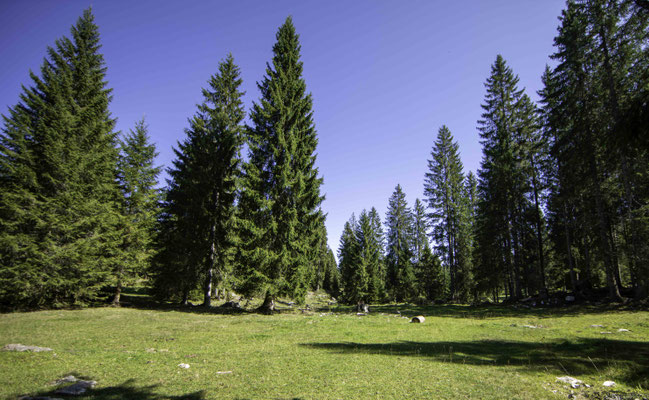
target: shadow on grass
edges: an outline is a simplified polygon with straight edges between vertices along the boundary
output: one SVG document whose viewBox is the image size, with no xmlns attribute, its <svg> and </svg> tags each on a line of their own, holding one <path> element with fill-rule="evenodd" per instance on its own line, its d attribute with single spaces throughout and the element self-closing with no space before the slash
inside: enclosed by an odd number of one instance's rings
<svg viewBox="0 0 649 400">
<path fill-rule="evenodd" d="M 105 400 L 117 400 L 121 399 L 134 400 L 201 400 L 206 399 L 204 391 L 199 391 L 177 396 L 172 396 L 156 393 L 156 388 L 160 385 L 138 386 L 135 384 L 135 380 L 131 379 L 117 386 L 114 386 L 102 388 L 90 389 L 82 395 L 75 396 L 62 396 L 67 398 Z M 36 399 L 46 397 L 61 398 L 62 394 L 56 394 L 56 388 L 49 391 L 33 394 L 25 398 L 32 398 Z"/>
<path fill-rule="evenodd" d="M 640 386 L 645 389 L 649 389 L 649 342 L 581 338 L 576 340 L 561 340 L 539 343 L 497 340 L 426 342 L 403 341 L 386 343 L 359 343 L 351 342 L 329 343 L 306 343 L 301 345 L 343 354 L 355 354 L 360 353 L 403 356 L 424 357 L 440 362 L 486 366 L 501 366 L 512 365 L 535 372 L 544 371 L 550 368 L 557 369 L 569 375 L 598 374 L 609 366 L 613 367 L 608 372 L 618 376 L 606 376 L 601 378 L 617 380 L 632 386 Z"/>
</svg>

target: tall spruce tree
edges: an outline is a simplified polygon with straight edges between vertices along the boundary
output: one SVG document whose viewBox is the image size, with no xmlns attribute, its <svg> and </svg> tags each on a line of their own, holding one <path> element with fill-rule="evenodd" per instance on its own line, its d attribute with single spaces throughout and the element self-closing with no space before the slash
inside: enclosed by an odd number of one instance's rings
<svg viewBox="0 0 649 400">
<path fill-rule="evenodd" d="M 507 65 L 502 56 L 498 55 L 485 85 L 487 90 L 481 119 L 478 124 L 483 147 L 483 158 L 478 172 L 479 180 L 478 232 L 479 268 L 478 276 L 482 281 L 481 286 L 483 291 L 492 291 L 497 294 L 499 285 L 504 283 L 506 292 L 511 298 L 520 298 L 526 290 L 530 295 L 537 287 L 531 277 L 535 276 L 528 267 L 537 261 L 536 254 L 531 249 L 537 248 L 533 224 L 537 221 L 529 195 L 532 191 L 530 182 L 529 139 L 536 128 L 535 110 L 529 98 L 517 85 L 519 79 Z"/>
<path fill-rule="evenodd" d="M 428 171 L 425 176 L 424 191 L 429 211 L 428 216 L 432 224 L 432 237 L 435 243 L 436 252 L 441 256 L 450 277 L 449 293 L 453 299 L 458 299 L 459 287 L 458 282 L 460 269 L 465 269 L 459 263 L 461 257 L 465 260 L 466 255 L 459 252 L 467 250 L 460 247 L 461 234 L 465 234 L 462 224 L 465 223 L 462 219 L 465 212 L 463 182 L 463 166 L 460 159 L 458 143 L 453 141 L 453 137 L 450 131 L 446 126 L 441 126 L 431 152 L 431 158 L 428 162 Z"/>
<path fill-rule="evenodd" d="M 121 240 L 119 258 L 114 266 L 114 275 L 115 293 L 112 304 L 119 304 L 123 285 L 147 270 L 154 253 L 153 241 L 159 212 L 160 193 L 156 188 L 158 176 L 162 168 L 154 166 L 157 153 L 154 144 L 150 142 L 147 125 L 143 119 L 136 123 L 135 129 L 130 131 L 120 142 L 120 155 L 118 161 L 118 178 L 121 194 L 121 209 L 122 219 L 116 232 Z"/>
<path fill-rule="evenodd" d="M 241 82 L 239 68 L 235 65 L 232 55 L 228 55 L 219 65 L 217 73 L 209 79 L 209 89 L 203 89 L 204 102 L 199 105 L 196 115 L 189 120 L 189 127 L 186 131 L 187 137 L 183 143 L 179 143 L 173 168 L 168 171 L 171 178 L 168 188 L 162 238 L 163 248 L 159 258 L 159 272 L 157 276 L 157 285 L 162 292 L 171 290 L 165 285 L 172 285 L 171 291 L 181 295 L 183 304 L 187 302 L 190 291 L 202 282 L 204 305 L 210 307 L 213 289 L 221 285 L 227 285 L 235 252 L 235 200 L 239 173 L 240 153 L 243 142 L 243 128 L 242 121 L 245 115 L 241 98 L 243 94 L 239 89 Z"/>
<path fill-rule="evenodd" d="M 410 299 L 414 297 L 416 293 L 416 286 L 413 265 L 412 261 L 413 257 L 414 240 L 412 231 L 413 221 L 411 211 L 406 202 L 405 194 L 400 185 L 397 185 L 389 201 L 386 219 L 387 235 L 387 249 L 386 262 L 387 266 L 386 283 L 387 290 L 396 301 L 402 301 Z"/>
<path fill-rule="evenodd" d="M 341 275 L 341 279 L 344 301 L 351 304 L 361 301 L 367 298 L 368 292 L 369 278 L 365 264 L 359 261 L 361 254 L 359 243 L 356 234 L 358 230 L 358 223 L 353 213 L 350 220 L 345 223 L 340 240 L 338 253 L 339 263 L 339 268 Z"/>
<path fill-rule="evenodd" d="M 119 219 L 117 203 L 119 196 L 116 180 L 117 154 L 113 120 L 108 109 L 111 98 L 105 79 L 106 69 L 103 57 L 100 52 L 99 33 L 92 14 L 88 8 L 71 29 L 71 38 L 64 37 L 58 40 L 53 48 L 49 48 L 39 76 L 31 74 L 33 86 L 24 90 L 19 102 L 4 119 L 0 151 L 2 190 L 0 198 L 0 302 L 7 307 L 47 307 L 82 303 L 96 299 L 100 288 L 107 283 L 118 252 L 118 243 L 112 233 Z"/>
<path fill-rule="evenodd" d="M 300 60 L 300 43 L 292 20 L 289 16 L 277 32 L 272 61 L 266 68 L 266 75 L 258 85 L 261 95 L 260 101 L 254 104 L 250 116 L 252 125 L 248 131 L 249 161 L 246 165 L 241 205 L 243 247 L 241 253 L 244 281 L 242 287 L 247 293 L 256 292 L 265 295 L 265 300 L 261 310 L 272 311 L 275 297 L 279 295 L 288 295 L 301 302 L 306 294 L 308 269 L 314 261 L 313 249 L 317 240 L 317 231 L 324 218 L 319 208 L 323 198 L 319 192 L 322 181 L 315 166 L 317 138 L 313 120 L 312 101 L 311 95 L 306 92 L 306 85 L 302 76 L 303 64 Z"/>
</svg>

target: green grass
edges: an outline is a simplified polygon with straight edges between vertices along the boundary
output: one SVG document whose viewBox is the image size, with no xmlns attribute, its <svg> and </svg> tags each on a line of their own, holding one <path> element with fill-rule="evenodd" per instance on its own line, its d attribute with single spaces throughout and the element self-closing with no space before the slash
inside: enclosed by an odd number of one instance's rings
<svg viewBox="0 0 649 400">
<path fill-rule="evenodd" d="M 575 307 L 552 310 L 524 310 L 494 306 L 479 308 L 456 306 L 416 307 L 415 306 L 375 306 L 370 315 L 360 317 L 345 307 L 311 312 L 284 312 L 271 316 L 250 313 L 224 314 L 202 312 L 199 308 L 179 309 L 98 308 L 78 310 L 0 314 L 0 344 L 17 343 L 50 347 L 54 352 L 38 353 L 0 352 L 0 398 L 13 398 L 27 394 L 42 395 L 52 391 L 48 383 L 70 374 L 95 380 L 99 385 L 83 398 L 106 399 L 366 399 L 371 398 L 392 399 L 418 398 L 453 399 L 566 399 L 571 390 L 555 381 L 557 376 L 569 375 L 595 386 L 585 391 L 578 389 L 573 392 L 583 395 L 602 388 L 601 383 L 607 379 L 617 382 L 615 389 L 624 392 L 649 392 L 649 312 L 611 310 Z M 397 309 L 405 316 L 426 315 L 425 324 L 410 324 L 408 319 L 396 313 Z M 178 368 L 179 363 L 189 363 L 190 369 Z M 543 326 L 534 329 L 522 325 Z M 624 327 L 631 332 L 617 332 Z M 593 328 L 594 323 L 605 328 Z"/>
</svg>

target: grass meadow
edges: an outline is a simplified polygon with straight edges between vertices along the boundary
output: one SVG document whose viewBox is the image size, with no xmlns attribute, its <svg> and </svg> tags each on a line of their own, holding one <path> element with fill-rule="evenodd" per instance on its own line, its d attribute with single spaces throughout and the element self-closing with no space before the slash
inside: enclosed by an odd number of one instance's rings
<svg viewBox="0 0 649 400">
<path fill-rule="evenodd" d="M 0 352 L 0 398 L 53 395 L 53 381 L 69 374 L 97 381 L 96 387 L 78 398 L 89 399 L 487 399 L 525 399 L 606 398 L 606 392 L 634 393 L 632 399 L 649 392 L 649 311 L 577 307 L 550 309 L 520 309 L 496 306 L 476 307 L 446 305 L 423 307 L 408 305 L 375 306 L 367 316 L 359 316 L 350 308 L 324 306 L 310 310 L 286 309 L 272 316 L 247 312 L 221 313 L 219 308 L 207 311 L 199 307 L 179 308 L 113 307 L 0 314 L 0 347 L 10 343 L 51 347 L 53 352 Z M 573 389 L 555 380 L 558 376 L 570 375 L 593 387 Z M 425 324 L 408 323 L 412 315 L 425 315 Z M 613 388 L 604 388 L 601 384 L 609 379 L 617 383 Z M 180 363 L 190 364 L 188 369 L 179 368 Z"/>
</svg>

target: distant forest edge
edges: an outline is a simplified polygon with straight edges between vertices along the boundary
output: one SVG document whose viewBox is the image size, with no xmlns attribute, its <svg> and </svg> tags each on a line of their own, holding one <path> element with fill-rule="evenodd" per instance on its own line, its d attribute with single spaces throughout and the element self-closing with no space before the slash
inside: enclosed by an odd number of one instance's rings
<svg viewBox="0 0 649 400">
<path fill-rule="evenodd" d="M 577 298 L 619 302 L 631 297 L 646 302 L 649 285 L 649 5 L 645 0 L 567 1 L 555 39 L 554 68 L 546 67 L 539 105 L 531 100 L 502 56 L 497 56 L 486 82 L 482 116 L 477 125 L 484 154 L 478 173 L 464 172 L 459 147 L 446 125 L 439 128 L 424 175 L 423 200 L 416 199 L 411 209 L 399 184 L 390 198 L 384 222 L 375 207 L 350 217 L 339 240 L 338 265 L 327 241 L 321 190 L 323 179 L 315 165 L 318 140 L 313 117 L 313 102 L 303 77 L 299 38 L 290 16 L 277 31 L 272 57 L 258 86 L 260 95 L 247 114 L 251 124 L 244 124 L 246 113 L 242 99 L 240 71 L 232 55 L 227 55 L 202 90 L 203 97 L 176 148 L 165 189 L 155 189 L 161 169 L 155 165 L 156 151 L 144 119 L 120 138 L 109 110 L 110 96 L 98 32 L 91 10 L 86 10 L 71 30 L 70 38 L 60 38 L 48 51 L 39 74 L 31 73 L 31 84 L 3 117 L 0 147 L 0 308 L 7 310 L 77 306 L 109 301 L 119 305 L 122 288 L 144 280 L 158 300 L 185 303 L 200 296 L 205 306 L 232 293 L 265 299 L 259 310 L 271 313 L 279 296 L 302 302 L 309 290 L 324 290 L 347 304 L 404 301 L 426 303 L 433 301 L 474 303 L 537 297 L 545 302 L 553 292 L 568 292 Z"/>
</svg>

